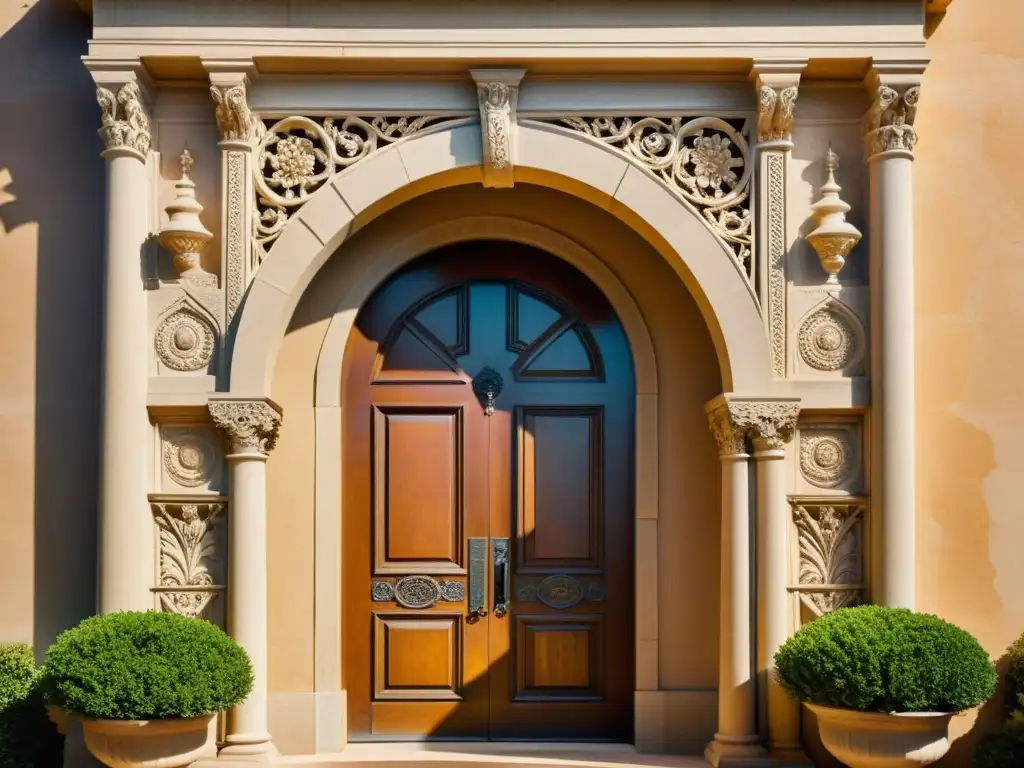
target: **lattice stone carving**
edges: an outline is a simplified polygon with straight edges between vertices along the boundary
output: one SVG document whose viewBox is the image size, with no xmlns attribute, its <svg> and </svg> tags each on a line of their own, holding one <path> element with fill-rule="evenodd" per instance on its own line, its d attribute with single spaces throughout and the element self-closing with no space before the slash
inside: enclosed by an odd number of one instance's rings
<svg viewBox="0 0 1024 768">
<path fill-rule="evenodd" d="M 215 500 L 194 499 L 190 500 L 151 500 L 151 506 L 159 538 L 158 552 L 159 572 L 157 585 L 152 590 L 158 594 L 163 610 L 191 617 L 211 618 L 212 604 L 226 588 L 226 535 L 223 497 Z"/>
<path fill-rule="evenodd" d="M 840 501 L 798 500 L 793 502 L 793 518 L 798 545 L 798 580 L 793 589 L 799 596 L 802 603 L 817 617 L 846 606 L 859 604 L 864 598 L 864 527 L 865 505 L 861 500 Z"/>
<path fill-rule="evenodd" d="M 376 117 L 353 116 L 320 118 L 292 116 L 267 124 L 260 122 L 257 126 L 259 136 L 254 159 L 254 178 L 256 190 L 254 217 L 254 236 L 257 243 L 265 249 L 280 235 L 288 221 L 303 204 L 336 174 L 383 148 L 413 136 L 450 126 L 455 122 L 466 122 L 469 118 L 427 116 Z"/>
<path fill-rule="evenodd" d="M 729 121 L 714 117 L 651 117 L 582 116 L 546 119 L 541 122 L 563 126 L 580 133 L 594 141 L 614 148 L 649 171 L 675 194 L 696 208 L 719 240 L 728 247 L 743 266 L 749 279 L 753 278 L 752 247 L 752 220 L 747 205 L 752 169 L 747 138 L 748 128 L 745 120 Z"/>
</svg>

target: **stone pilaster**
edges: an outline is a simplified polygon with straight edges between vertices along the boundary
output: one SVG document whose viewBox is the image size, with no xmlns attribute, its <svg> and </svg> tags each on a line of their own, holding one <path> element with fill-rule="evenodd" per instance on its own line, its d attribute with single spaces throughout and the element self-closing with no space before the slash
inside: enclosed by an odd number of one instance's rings
<svg viewBox="0 0 1024 768">
<path fill-rule="evenodd" d="M 758 106 L 757 135 L 758 262 L 761 275 L 761 298 L 770 344 L 773 374 L 778 378 L 786 377 L 787 346 L 786 305 L 786 258 L 789 248 L 786 225 L 786 166 L 793 146 L 791 136 L 801 72 L 807 64 L 805 59 L 789 60 L 755 60 L 751 75 L 755 87 Z"/>
<path fill-rule="evenodd" d="M 912 164 L 917 135 L 914 126 L 924 65 L 877 62 L 865 82 L 871 102 L 863 123 L 865 152 L 869 174 L 869 231 L 872 346 L 871 363 L 873 455 L 872 459 L 873 513 L 880 524 L 871 527 L 877 536 L 874 551 L 879 553 L 873 584 L 880 586 L 874 602 L 913 609 L 915 604 L 916 534 L 915 451 L 914 236 Z"/>
<path fill-rule="evenodd" d="M 214 424 L 226 434 L 229 444 L 229 507 L 231 511 L 228 564 L 228 631 L 248 653 L 253 666 L 254 686 L 250 696 L 229 714 L 227 734 L 221 756 L 245 761 L 262 762 L 269 760 L 275 752 L 267 726 L 268 658 L 266 459 L 275 446 L 281 422 L 281 411 L 277 405 L 266 399 L 249 400 L 225 398 L 210 401 L 209 410 Z"/>
</svg>

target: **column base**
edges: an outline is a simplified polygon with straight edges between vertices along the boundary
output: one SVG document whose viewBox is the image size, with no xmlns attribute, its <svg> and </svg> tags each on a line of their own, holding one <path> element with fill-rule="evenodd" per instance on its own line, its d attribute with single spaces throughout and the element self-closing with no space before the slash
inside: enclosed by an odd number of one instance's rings
<svg viewBox="0 0 1024 768">
<path fill-rule="evenodd" d="M 706 761 L 715 768 L 776 768 L 776 764 L 756 736 L 742 737 L 731 736 L 723 734 L 716 734 L 715 738 L 705 750 L 704 755 Z"/>
<path fill-rule="evenodd" d="M 205 758 L 192 763 L 189 768 L 225 768 L 226 763 L 232 766 L 261 766 L 265 768 L 276 765 L 280 756 L 278 752 L 270 742 L 264 742 L 261 746 L 266 747 L 265 751 L 244 753 L 236 752 L 230 752 L 228 747 L 221 750 L 215 758 Z"/>
</svg>

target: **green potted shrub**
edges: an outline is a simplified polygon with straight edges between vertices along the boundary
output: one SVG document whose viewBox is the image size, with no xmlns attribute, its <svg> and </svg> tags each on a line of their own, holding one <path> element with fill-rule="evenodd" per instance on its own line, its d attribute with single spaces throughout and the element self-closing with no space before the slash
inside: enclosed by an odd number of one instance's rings
<svg viewBox="0 0 1024 768">
<path fill-rule="evenodd" d="M 48 650 L 42 673 L 42 686 L 47 702 L 81 719 L 86 747 L 105 765 L 120 768 L 177 768 L 216 751 L 208 736 L 210 723 L 218 712 L 241 703 L 252 689 L 253 675 L 250 661 L 242 648 L 217 627 L 205 621 L 167 613 L 147 612 L 121 612 L 89 618 L 59 636 Z"/>
<path fill-rule="evenodd" d="M 1021 635 L 1007 650 L 1008 667 L 1007 672 L 1007 692 L 1006 711 L 1008 719 L 1001 729 L 982 738 L 976 746 L 973 763 L 975 768 L 1004 768 L 1008 766 L 1024 766 L 1024 635 Z"/>
<path fill-rule="evenodd" d="M 935 616 L 879 606 L 864 606 L 839 610 L 805 625 L 780 648 L 775 657 L 776 673 L 781 686 L 816 714 L 822 743 L 835 757 L 853 768 L 910 768 L 935 762 L 949 750 L 948 727 L 953 715 L 979 705 L 994 693 L 997 672 L 987 653 L 971 634 Z"/>
<path fill-rule="evenodd" d="M 5 768 L 34 768 L 34 766 L 55 764 L 60 742 L 55 726 L 48 717 L 38 685 L 39 673 L 32 649 L 26 644 L 0 644 L 0 767 Z"/>
</svg>

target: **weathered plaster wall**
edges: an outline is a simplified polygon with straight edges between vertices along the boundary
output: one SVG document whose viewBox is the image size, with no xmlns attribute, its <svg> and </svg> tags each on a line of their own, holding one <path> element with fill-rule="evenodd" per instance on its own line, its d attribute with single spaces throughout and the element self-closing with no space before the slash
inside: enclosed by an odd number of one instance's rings
<svg viewBox="0 0 1024 768">
<path fill-rule="evenodd" d="M 976 634 L 996 658 L 1024 628 L 1024 530 L 1020 486 L 1024 473 L 1024 362 L 1024 301 L 1024 275 L 1017 266 L 1024 240 L 1020 214 L 1024 206 L 1024 151 L 1018 137 L 1024 113 L 1024 6 L 1013 0 L 957 0 L 932 36 L 928 46 L 933 61 L 925 77 L 917 126 L 920 138 L 915 165 L 917 357 L 918 606 L 955 622 Z M 966 758 L 955 754 L 948 764 L 961 766 Z M 957 722 L 957 729 L 968 728 L 971 722 Z M 999 714 L 990 706 L 985 716 Z"/>
<path fill-rule="evenodd" d="M 96 134 L 99 118 L 91 79 L 78 58 L 85 53 L 92 22 L 69 0 L 0 0 L 0 230 L 0 414 L 0 637 L 0 641 L 30 641 L 41 655 L 57 633 L 94 611 L 100 326 L 101 264 L 104 210 L 102 145 Z"/>
</svg>

